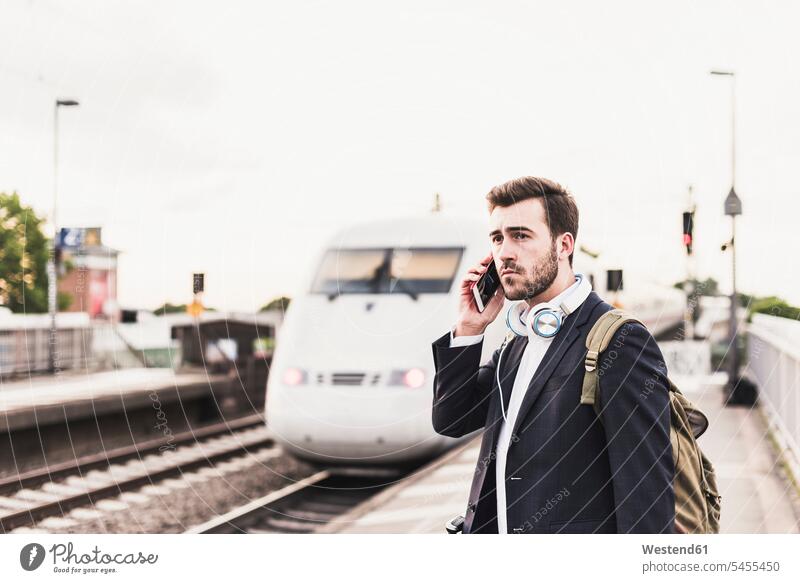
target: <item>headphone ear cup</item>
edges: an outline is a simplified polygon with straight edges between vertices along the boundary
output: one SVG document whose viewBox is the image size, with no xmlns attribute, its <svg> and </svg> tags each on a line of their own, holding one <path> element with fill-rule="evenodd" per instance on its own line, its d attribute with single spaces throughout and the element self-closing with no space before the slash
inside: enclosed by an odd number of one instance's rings
<svg viewBox="0 0 800 583">
<path fill-rule="evenodd" d="M 563 320 L 560 311 L 552 306 L 548 305 L 537 311 L 528 321 L 528 328 L 531 334 L 534 334 L 544 338 L 550 338 L 556 335 L 560 329 Z"/>
<path fill-rule="evenodd" d="M 529 332 L 526 324 L 521 320 L 521 316 L 526 307 L 526 303 L 522 301 L 511 306 L 508 310 L 506 320 L 507 326 L 516 336 L 527 336 Z"/>
</svg>

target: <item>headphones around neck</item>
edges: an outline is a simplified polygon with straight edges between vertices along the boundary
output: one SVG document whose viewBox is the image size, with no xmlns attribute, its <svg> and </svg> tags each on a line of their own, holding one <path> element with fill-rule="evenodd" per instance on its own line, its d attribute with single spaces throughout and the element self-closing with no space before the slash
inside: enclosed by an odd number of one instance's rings
<svg viewBox="0 0 800 583">
<path fill-rule="evenodd" d="M 506 322 L 509 329 L 517 336 L 521 336 L 551 338 L 557 334 L 561 327 L 564 318 L 574 311 L 588 296 L 592 292 L 591 282 L 581 274 L 574 274 L 578 283 L 577 288 L 571 292 L 557 305 L 551 302 L 542 302 L 529 309 L 527 302 L 521 301 L 511 306 L 507 313 Z"/>
<path fill-rule="evenodd" d="M 529 340 L 535 336 L 550 338 L 556 335 L 560 329 L 564 318 L 580 306 L 592 291 L 591 283 L 581 274 L 575 274 L 578 284 L 576 289 L 572 291 L 557 305 L 550 302 L 543 302 L 535 306 L 525 313 L 528 306 L 523 300 L 515 304 L 508 310 L 506 320 L 508 327 L 514 335 L 509 334 L 500 347 L 496 369 L 497 388 L 500 393 L 500 406 L 503 419 L 507 422 L 507 415 L 505 409 L 500 381 L 500 365 L 504 349 L 513 336 L 528 336 Z"/>
</svg>

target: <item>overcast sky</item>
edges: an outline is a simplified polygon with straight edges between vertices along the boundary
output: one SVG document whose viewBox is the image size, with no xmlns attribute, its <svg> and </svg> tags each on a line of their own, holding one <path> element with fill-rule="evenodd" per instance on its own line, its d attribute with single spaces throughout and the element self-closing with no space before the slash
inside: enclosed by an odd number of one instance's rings
<svg viewBox="0 0 800 583">
<path fill-rule="evenodd" d="M 124 306 L 153 308 L 167 300 L 180 304 L 190 300 L 192 271 L 206 271 L 206 304 L 228 309 L 253 310 L 278 294 L 295 294 L 310 255 L 339 227 L 357 219 L 428 211 L 434 192 L 441 192 L 446 210 L 485 216 L 484 196 L 491 186 L 520 175 L 542 175 L 570 187 L 582 210 L 578 242 L 602 251 L 607 261 L 670 284 L 686 272 L 679 225 L 689 183 L 695 186 L 697 271 L 730 287 L 730 257 L 719 250 L 731 231 L 721 206 L 730 186 L 730 95 L 728 79 L 708 76 L 711 68 L 734 69 L 737 75 L 738 154 L 737 187 L 745 209 L 737 224 L 739 289 L 760 295 L 775 294 L 800 304 L 798 169 L 800 165 L 800 80 L 797 2 L 395 2 L 217 2 L 0 0 L 3 41 L 0 63 L 0 191 L 17 190 L 26 202 L 49 216 L 52 204 L 52 106 L 55 96 L 78 98 L 82 106 L 61 112 L 60 225 L 102 226 L 105 243 L 120 250 L 119 299 Z"/>
</svg>

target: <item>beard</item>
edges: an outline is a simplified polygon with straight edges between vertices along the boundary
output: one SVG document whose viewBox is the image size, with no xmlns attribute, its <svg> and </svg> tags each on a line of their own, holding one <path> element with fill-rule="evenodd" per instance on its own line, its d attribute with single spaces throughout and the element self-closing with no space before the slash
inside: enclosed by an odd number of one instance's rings
<svg viewBox="0 0 800 583">
<path fill-rule="evenodd" d="M 550 287 L 558 275 L 558 255 L 554 241 L 550 251 L 540 262 L 535 264 L 528 270 L 517 264 L 506 265 L 503 267 L 513 269 L 519 276 L 511 279 L 501 279 L 506 298 L 512 301 L 527 300 L 540 294 Z"/>
</svg>

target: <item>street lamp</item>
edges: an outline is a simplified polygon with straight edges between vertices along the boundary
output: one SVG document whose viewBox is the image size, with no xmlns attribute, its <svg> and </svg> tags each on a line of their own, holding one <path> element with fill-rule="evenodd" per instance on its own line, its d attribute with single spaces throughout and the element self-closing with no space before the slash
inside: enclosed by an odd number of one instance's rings
<svg viewBox="0 0 800 583">
<path fill-rule="evenodd" d="M 60 107 L 75 107 L 79 105 L 78 100 L 68 99 L 56 99 L 54 106 L 54 153 L 53 160 L 54 164 L 53 181 L 53 202 L 52 221 L 54 230 L 50 256 L 48 262 L 48 309 L 50 317 L 50 332 L 48 356 L 48 368 L 51 373 L 56 373 L 56 354 L 57 332 L 56 322 L 57 302 L 57 271 L 56 258 L 58 231 L 57 214 L 58 174 L 58 115 Z"/>
<path fill-rule="evenodd" d="M 733 71 L 712 70 L 710 73 L 711 75 L 728 77 L 731 81 L 730 85 L 731 89 L 731 182 L 732 188 L 735 184 L 736 149 L 736 130 L 735 117 L 736 105 L 735 92 L 736 88 L 735 83 L 735 75 Z"/>
<path fill-rule="evenodd" d="M 739 356 L 737 336 L 737 329 L 738 325 L 737 316 L 736 263 L 735 227 L 736 216 L 743 214 L 741 201 L 735 191 L 736 165 L 736 130 L 735 115 L 736 111 L 735 78 L 734 72 L 730 71 L 712 70 L 710 75 L 729 77 L 731 89 L 731 188 L 724 202 L 724 213 L 731 217 L 731 235 L 730 246 L 732 261 L 732 290 L 730 300 L 729 340 L 732 353 L 730 360 L 729 377 L 729 400 L 741 401 L 737 394 L 739 363 Z"/>
</svg>

